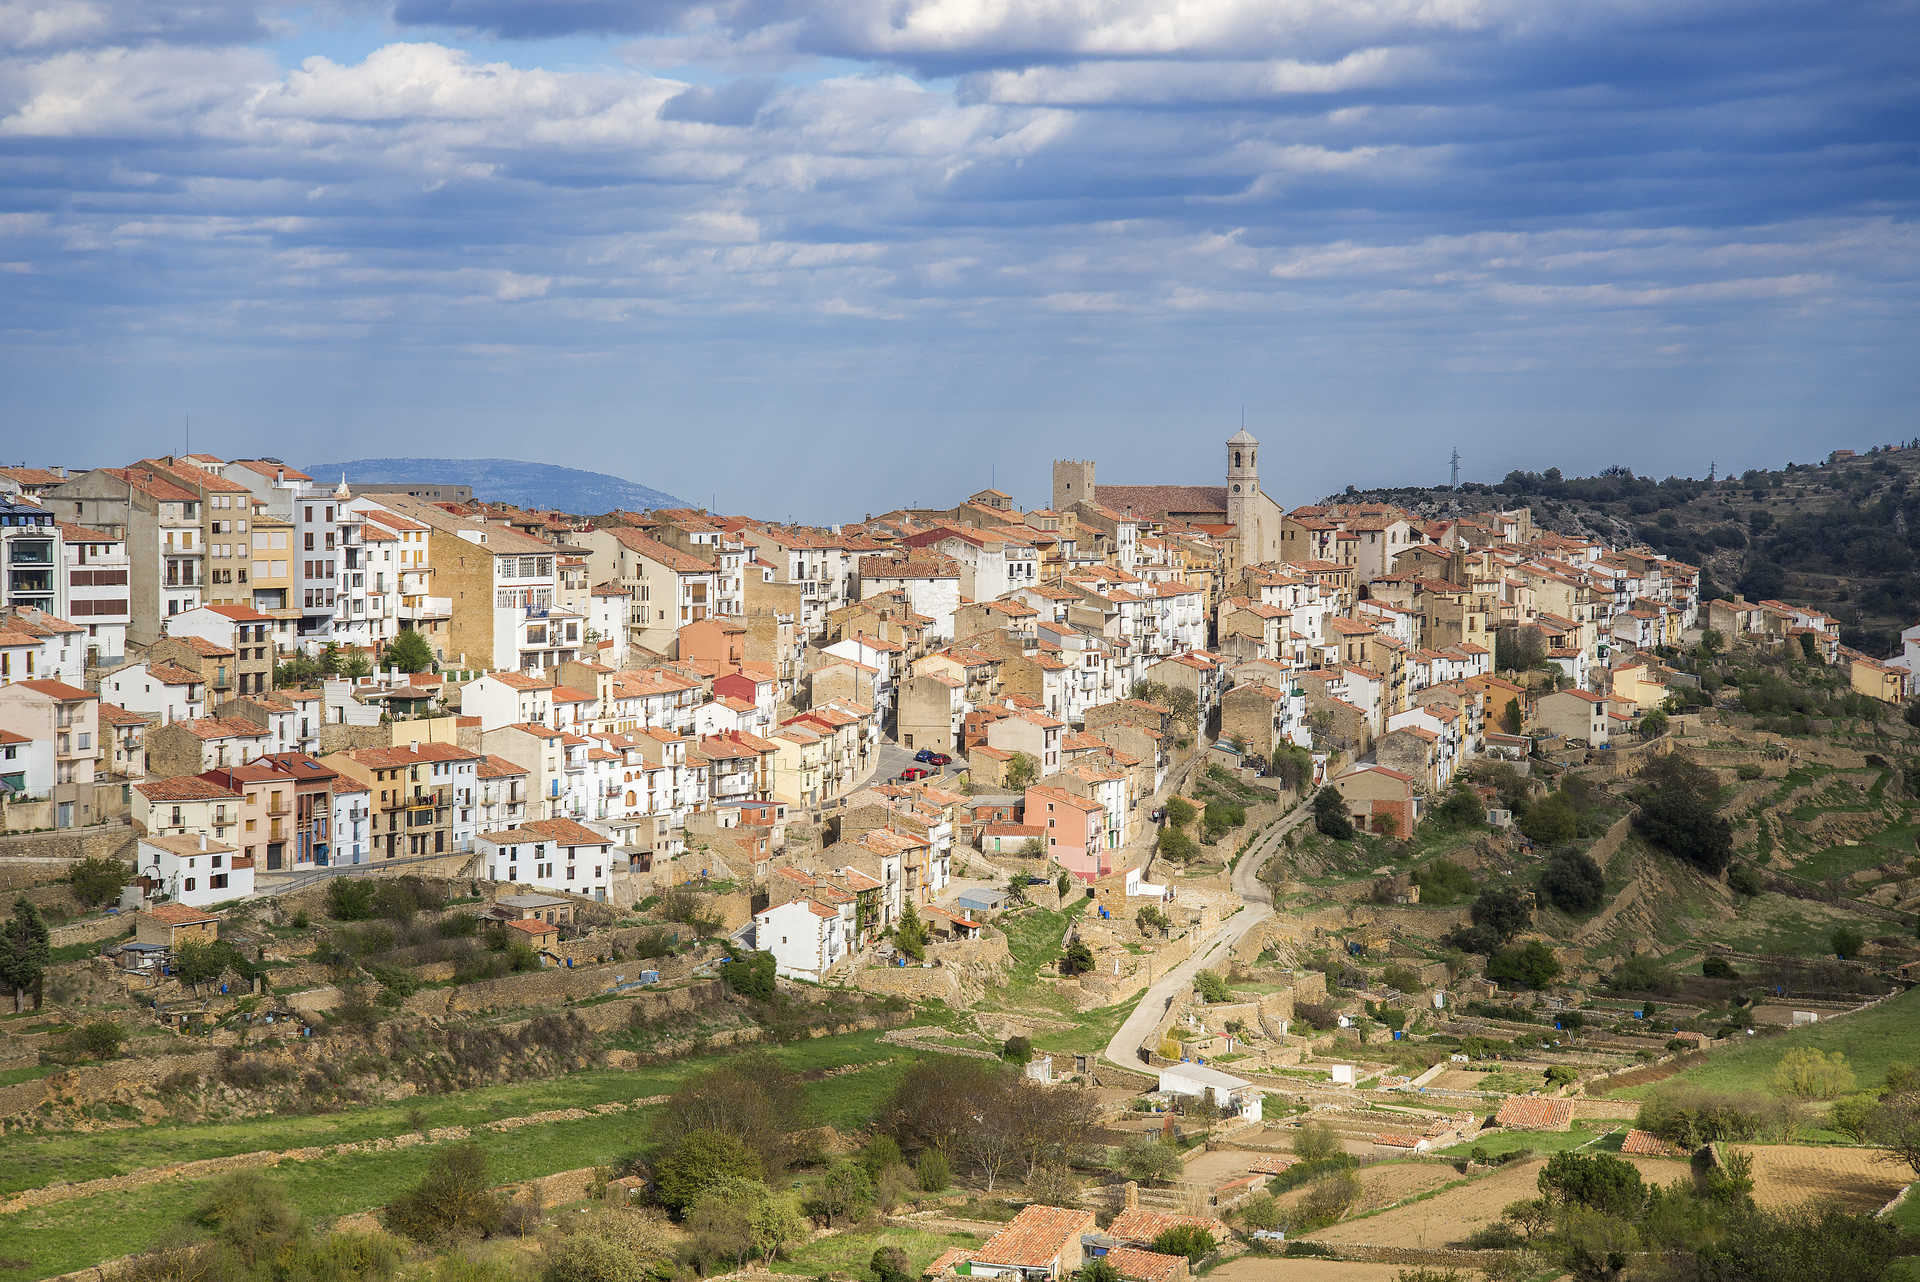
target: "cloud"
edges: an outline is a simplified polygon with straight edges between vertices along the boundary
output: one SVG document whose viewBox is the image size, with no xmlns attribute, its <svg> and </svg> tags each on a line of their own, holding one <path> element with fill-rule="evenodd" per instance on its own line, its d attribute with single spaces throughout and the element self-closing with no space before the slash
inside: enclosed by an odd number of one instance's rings
<svg viewBox="0 0 1920 1282">
<path fill-rule="evenodd" d="M 609 405 L 646 395 L 698 420 L 724 388 L 747 389 L 724 423 L 764 454 L 782 439 L 760 404 L 820 431 L 931 399 L 956 435 L 1019 421 L 1007 450 L 1039 450 L 1061 424 L 1031 407 L 1106 397 L 1103 422 L 1189 417 L 1193 405 L 1267 389 L 1332 423 L 1372 403 L 1385 424 L 1484 396 L 1508 405 L 1559 378 L 1609 402 L 1647 369 L 1740 368 L 1711 384 L 1727 397 L 1769 384 L 1781 406 L 1835 387 L 1875 404 L 1906 404 L 1914 379 L 1901 373 L 1920 284 L 1912 126 L 1920 116 L 1920 62 L 1899 4 L 1734 6 L 1726 0 L 1610 0 L 1569 10 L 1503 0 L 851 0 L 833 5 L 757 0 L 655 5 L 406 0 L 398 5 L 0 1 L 0 375 L 12 390 L 48 379 L 50 403 L 117 382 L 87 374 L 93 360 L 218 368 L 246 387 L 263 360 L 354 369 L 336 384 L 404 401 L 471 386 L 474 361 L 513 366 L 533 390 L 597 386 Z M 496 388 L 458 422 L 480 426 L 513 402 L 516 384 Z M 915 436 L 912 448 L 957 469 L 966 456 Z"/>
</svg>

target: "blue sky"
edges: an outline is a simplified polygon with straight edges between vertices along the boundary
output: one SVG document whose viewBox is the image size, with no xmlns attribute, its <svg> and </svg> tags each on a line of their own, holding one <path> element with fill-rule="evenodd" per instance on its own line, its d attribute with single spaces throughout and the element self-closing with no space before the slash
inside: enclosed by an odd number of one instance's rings
<svg viewBox="0 0 1920 1282">
<path fill-rule="evenodd" d="M 1437 481 L 1457 444 L 1469 477 L 1494 480 L 1512 467 L 1695 473 L 1799 460 L 1914 434 L 1920 161 L 1920 4 L 1696 0 L 965 0 L 335 1 L 295 6 L 228 0 L 0 0 L 0 455 L 87 464 L 180 446 L 190 414 L 195 448 L 308 460 L 362 454 L 508 455 L 597 468 L 740 510 L 821 521 L 954 496 L 988 482 L 1041 501 L 1052 456 L 1095 456 L 1108 481 L 1213 480 L 1241 412 L 1262 441 L 1266 488 L 1292 503 L 1347 485 Z"/>
</svg>

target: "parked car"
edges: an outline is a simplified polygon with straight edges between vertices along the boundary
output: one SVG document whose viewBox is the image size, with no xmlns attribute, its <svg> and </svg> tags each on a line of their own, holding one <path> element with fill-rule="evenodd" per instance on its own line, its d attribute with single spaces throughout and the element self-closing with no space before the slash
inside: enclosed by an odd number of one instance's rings
<svg viewBox="0 0 1920 1282">
<path fill-rule="evenodd" d="M 936 754 L 931 748 L 923 748 L 915 754 L 914 761 L 922 763 L 930 763 Z"/>
<path fill-rule="evenodd" d="M 950 764 L 951 758 L 947 753 L 931 752 L 923 759 L 930 765 L 936 767 L 945 767 Z"/>
<path fill-rule="evenodd" d="M 928 777 L 932 772 L 924 767 L 912 766 L 903 770 L 898 777 L 901 782 L 913 782 Z"/>
</svg>

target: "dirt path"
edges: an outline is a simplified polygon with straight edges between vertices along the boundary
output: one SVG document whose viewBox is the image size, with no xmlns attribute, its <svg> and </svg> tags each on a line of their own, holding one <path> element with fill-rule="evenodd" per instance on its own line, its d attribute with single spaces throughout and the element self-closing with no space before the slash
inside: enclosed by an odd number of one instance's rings
<svg viewBox="0 0 1920 1282">
<path fill-rule="evenodd" d="M 102 1193 L 128 1190 L 165 1181 L 195 1179 L 234 1171 L 362 1153 L 394 1150 L 469 1138 L 475 1131 L 502 1132 L 533 1126 L 603 1116 L 664 1103 L 669 1096 L 656 1095 L 584 1108 L 559 1109 L 491 1121 L 475 1127 L 456 1126 L 331 1145 L 255 1151 L 142 1169 L 85 1181 L 57 1184 L 17 1192 L 0 1198 L 0 1215 Z"/>
</svg>

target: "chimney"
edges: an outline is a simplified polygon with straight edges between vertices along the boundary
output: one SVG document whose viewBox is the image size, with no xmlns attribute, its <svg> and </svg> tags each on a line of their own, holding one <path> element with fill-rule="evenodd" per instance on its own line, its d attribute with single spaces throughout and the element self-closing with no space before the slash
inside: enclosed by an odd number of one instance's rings
<svg viewBox="0 0 1920 1282">
<path fill-rule="evenodd" d="M 1123 1185 L 1123 1209 L 1130 1211 L 1139 1209 L 1139 1196 L 1138 1183 L 1130 1180 Z"/>
<path fill-rule="evenodd" d="M 199 849 L 203 852 L 207 850 L 208 844 L 205 832 L 199 834 Z"/>
<path fill-rule="evenodd" d="M 417 756 L 419 749 L 419 741 L 416 739 L 409 742 L 409 751 Z"/>
</svg>

